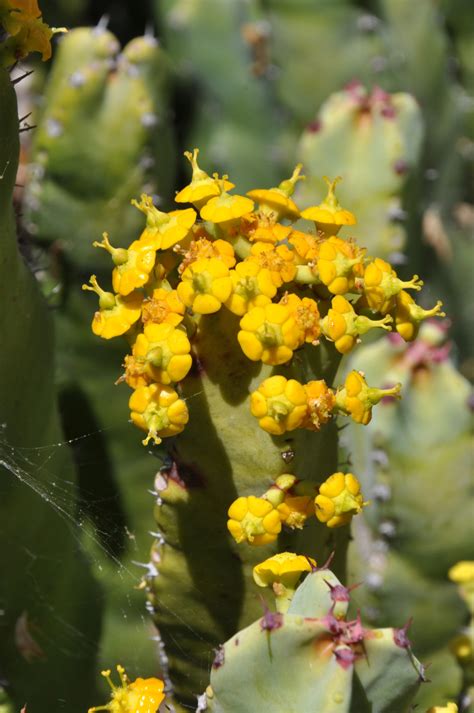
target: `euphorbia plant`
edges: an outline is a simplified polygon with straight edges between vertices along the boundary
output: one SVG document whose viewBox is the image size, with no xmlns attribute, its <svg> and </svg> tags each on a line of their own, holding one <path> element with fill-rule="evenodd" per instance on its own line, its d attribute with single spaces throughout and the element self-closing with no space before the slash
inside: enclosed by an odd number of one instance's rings
<svg viewBox="0 0 474 713">
<path fill-rule="evenodd" d="M 367 424 L 377 402 L 399 397 L 400 384 L 369 385 L 361 371 L 350 371 L 343 384 L 333 385 L 342 354 L 350 352 L 369 329 L 392 330 L 411 340 L 424 317 L 440 314 L 441 302 L 429 311 L 417 306 L 407 290 L 419 291 L 423 283 L 417 276 L 404 282 L 382 258 L 371 259 L 352 238 L 339 236 L 340 229 L 355 223 L 355 215 L 339 205 L 334 190 L 338 179 L 329 182 L 326 201 L 301 212 L 292 197 L 296 183 L 304 178 L 298 164 L 291 177 L 272 189 L 256 189 L 240 196 L 227 176 L 209 175 L 198 164 L 198 150 L 186 154 L 193 171 L 191 182 L 176 195 L 176 203 L 188 206 L 168 212 L 159 211 L 147 194 L 134 204 L 147 216 L 143 230 L 128 250 L 113 248 L 107 235 L 99 245 L 109 252 L 115 265 L 112 275 L 113 292 L 105 292 L 93 277 L 85 288 L 98 292 L 100 300 L 93 322 L 94 333 L 106 338 L 124 335 L 131 347 L 120 379 L 134 390 L 130 398 L 131 420 L 147 434 L 143 444 L 154 444 L 163 463 L 155 481 L 160 536 L 154 544 L 146 585 L 155 618 L 165 645 L 164 671 L 180 702 L 188 706 L 205 683 L 211 649 L 250 622 L 262 611 L 252 577 L 252 566 L 284 549 L 323 561 L 334 551 L 333 570 L 343 579 L 350 521 L 365 505 L 358 480 L 339 459 L 336 416 L 349 417 L 359 424 Z"/>
</svg>

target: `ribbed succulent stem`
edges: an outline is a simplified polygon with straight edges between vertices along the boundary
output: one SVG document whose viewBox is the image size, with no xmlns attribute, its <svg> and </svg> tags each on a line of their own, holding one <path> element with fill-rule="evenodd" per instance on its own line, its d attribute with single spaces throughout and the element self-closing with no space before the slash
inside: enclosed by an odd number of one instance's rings
<svg viewBox="0 0 474 713">
<path fill-rule="evenodd" d="M 335 549 L 333 565 L 341 578 L 345 576 L 345 558 L 349 527 L 331 530 L 312 518 L 302 530 L 282 533 L 275 544 L 258 547 L 235 544 L 226 529 L 227 508 L 238 497 L 266 491 L 276 477 L 284 473 L 293 473 L 299 478 L 318 483 L 338 469 L 338 436 L 336 423 L 329 423 L 318 432 L 298 430 L 281 436 L 272 436 L 259 429 L 249 407 L 249 393 L 265 378 L 276 372 L 304 381 L 323 378 L 331 385 L 340 357 L 330 344 L 318 349 L 304 349 L 295 356 L 291 365 L 275 368 L 250 362 L 236 347 L 237 318 L 222 309 L 218 314 L 201 318 L 194 341 L 196 370 L 182 384 L 190 415 L 190 421 L 184 432 L 178 436 L 169 452 L 170 461 L 156 478 L 161 502 L 156 508 L 156 516 L 164 541 L 155 545 L 153 559 L 159 567 L 159 574 L 151 583 L 150 599 L 155 608 L 155 620 L 163 638 L 177 700 L 188 706 L 195 702 L 194 693 L 205 688 L 213 650 L 227 638 L 262 614 L 262 603 L 252 579 L 253 566 L 278 551 L 288 550 L 314 557 L 322 564 Z"/>
</svg>

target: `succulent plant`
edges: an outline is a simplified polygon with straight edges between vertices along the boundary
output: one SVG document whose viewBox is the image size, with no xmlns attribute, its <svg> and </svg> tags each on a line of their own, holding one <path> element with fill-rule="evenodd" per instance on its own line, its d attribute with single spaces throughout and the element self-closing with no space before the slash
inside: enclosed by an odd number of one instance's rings
<svg viewBox="0 0 474 713">
<path fill-rule="evenodd" d="M 2 396 L 0 408 L 1 432 L 0 442 L 2 482 L 0 512 L 2 548 L 0 557 L 1 579 L 0 588 L 1 614 L 0 665 L 3 683 L 16 711 L 28 700 L 30 706 L 39 710 L 54 709 L 59 698 L 65 700 L 71 711 L 83 711 L 94 692 L 95 665 L 101 613 L 100 593 L 80 544 L 80 538 L 75 526 L 77 495 L 74 469 L 68 449 L 63 444 L 54 384 L 53 328 L 51 316 L 35 280 L 18 249 L 12 199 L 19 154 L 19 124 L 14 86 L 6 69 L 0 69 L 0 103 L 1 111 L 0 164 L 3 168 L 0 184 L 0 206 L 2 229 L 1 330 L 8 340 L 1 352 L 0 385 Z"/>
<path fill-rule="evenodd" d="M 362 474 L 363 492 L 373 503 L 354 528 L 350 571 L 352 581 L 365 581 L 367 586 L 356 595 L 363 614 L 375 625 L 384 625 L 389 622 L 399 625 L 409 617 L 414 617 L 410 635 L 417 652 L 434 663 L 430 675 L 434 683 L 423 690 L 423 703 L 433 705 L 442 695 L 453 698 L 459 691 L 461 674 L 446 646 L 459 631 L 467 615 L 458 598 L 455 587 L 447 581 L 448 570 L 460 559 L 472 558 L 473 529 L 471 519 L 466 515 L 473 507 L 470 483 L 470 385 L 456 369 L 449 354 L 450 345 L 446 341 L 446 329 L 426 322 L 417 339 L 408 346 L 390 337 L 362 348 L 354 357 L 353 367 L 363 366 L 368 379 L 376 379 L 386 384 L 400 381 L 403 385 L 404 402 L 384 404 L 363 434 L 350 427 L 344 435 L 354 469 Z M 430 405 L 433 394 L 442 394 L 441 417 Z"/>
<path fill-rule="evenodd" d="M 365 629 L 359 616 L 351 621 L 346 618 L 350 594 L 329 569 L 314 569 L 297 589 L 286 613 L 265 612 L 257 621 L 236 634 L 218 649 L 211 670 L 211 683 L 200 700 L 199 710 L 220 713 L 243 713 L 250 710 L 295 712 L 315 708 L 321 712 L 337 710 L 356 713 L 409 712 L 420 683 L 425 679 L 423 667 L 412 654 L 405 629 Z"/>
</svg>

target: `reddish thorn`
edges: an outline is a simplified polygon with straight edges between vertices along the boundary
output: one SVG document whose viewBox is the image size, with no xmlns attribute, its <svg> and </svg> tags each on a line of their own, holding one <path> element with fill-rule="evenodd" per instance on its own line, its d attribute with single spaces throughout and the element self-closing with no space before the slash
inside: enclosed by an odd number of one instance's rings
<svg viewBox="0 0 474 713">
<path fill-rule="evenodd" d="M 401 158 L 397 160 L 396 160 L 393 165 L 393 169 L 397 175 L 403 175 L 407 173 L 408 171 L 409 166 L 406 160 L 405 160 Z"/>
<path fill-rule="evenodd" d="M 260 626 L 262 631 L 270 632 L 283 626 L 283 614 L 278 612 L 271 612 L 262 596 L 260 598 L 264 611 L 263 617 L 260 621 Z"/>
<path fill-rule="evenodd" d="M 322 126 L 322 122 L 317 119 L 307 124 L 306 129 L 308 132 L 313 133 L 317 133 L 321 130 Z"/>
<path fill-rule="evenodd" d="M 335 554 L 335 550 L 333 550 L 329 556 L 326 562 L 321 567 L 317 567 L 314 571 L 319 571 L 323 570 L 328 569 L 334 558 Z"/>
<path fill-rule="evenodd" d="M 413 619 L 414 618 L 410 617 L 406 624 L 400 629 L 394 629 L 393 637 L 396 645 L 402 648 L 411 648 L 411 643 L 407 635 L 408 630 L 412 623 Z"/>
<path fill-rule="evenodd" d="M 223 645 L 219 645 L 215 650 L 214 648 L 215 656 L 215 657 L 212 663 L 212 667 L 213 669 L 217 669 L 224 665 L 225 661 L 225 650 Z"/>
</svg>

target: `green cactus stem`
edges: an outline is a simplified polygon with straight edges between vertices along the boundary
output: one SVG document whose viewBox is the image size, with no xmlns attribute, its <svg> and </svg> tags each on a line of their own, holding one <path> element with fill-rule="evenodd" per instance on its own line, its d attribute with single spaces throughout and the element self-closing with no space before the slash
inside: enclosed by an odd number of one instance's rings
<svg viewBox="0 0 474 713">
<path fill-rule="evenodd" d="M 312 571 L 297 590 L 287 614 L 275 613 L 268 610 L 255 622 L 235 635 L 218 649 L 211 670 L 211 684 L 200 699 L 198 710 L 219 713 L 242 713 L 252 710 L 287 713 L 315 709 L 322 712 L 368 713 L 407 713 L 424 676 L 423 667 L 412 654 L 405 628 L 370 630 L 365 628 L 358 617 L 352 621 L 345 618 L 351 595 L 330 570 L 323 568 Z M 335 616 L 336 605 L 340 612 Z"/>
<path fill-rule="evenodd" d="M 12 197 L 18 163 L 18 118 L 15 92 L 7 72 L 0 70 L 1 137 L 0 142 L 0 210 L 2 226 L 2 244 L 0 292 L 1 305 L 0 329 L 9 338 L 0 355 L 0 421 L 2 425 L 0 440 L 1 463 L 0 536 L 2 543 L 0 558 L 0 598 L 2 605 L 0 648 L 0 666 L 8 693 L 16 710 L 26 702 L 36 710 L 54 710 L 61 698 L 70 711 L 82 713 L 93 697 L 98 635 L 100 628 L 100 594 L 80 546 L 80 538 L 75 529 L 76 494 L 74 470 L 68 449 L 60 446 L 63 437 L 59 424 L 53 375 L 54 367 L 52 319 L 37 284 L 18 251 Z"/>
</svg>

